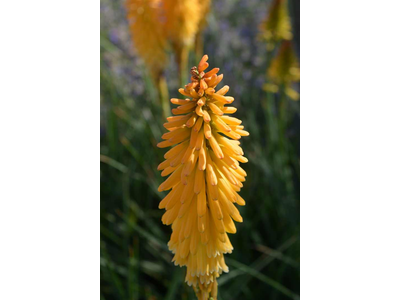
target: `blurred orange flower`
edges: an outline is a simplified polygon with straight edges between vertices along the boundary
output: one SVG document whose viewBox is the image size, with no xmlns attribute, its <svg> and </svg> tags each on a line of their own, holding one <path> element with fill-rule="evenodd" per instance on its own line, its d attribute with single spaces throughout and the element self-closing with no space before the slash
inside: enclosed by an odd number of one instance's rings
<svg viewBox="0 0 400 300">
<path fill-rule="evenodd" d="M 264 87 L 267 91 L 274 92 L 278 92 L 279 86 L 283 86 L 284 90 L 288 97 L 294 100 L 299 100 L 299 94 L 295 90 L 291 88 L 291 84 L 300 80 L 300 72 L 299 63 L 291 42 L 289 41 L 284 41 L 279 48 L 277 56 L 273 58 L 270 66 L 267 72 L 267 76 L 271 82 L 264 85 Z"/>
<path fill-rule="evenodd" d="M 282 40 L 291 40 L 293 36 L 291 30 L 292 30 L 290 17 L 287 4 L 287 0 L 273 0 L 273 1 L 270 7 L 269 12 L 266 18 L 262 23 L 260 27 L 262 36 L 267 42 L 267 47 L 270 51 L 275 47 L 276 43 Z"/>
<path fill-rule="evenodd" d="M 129 0 L 126 2 L 127 16 L 132 37 L 136 48 L 139 54 L 142 58 L 149 69 L 154 78 L 158 78 L 166 65 L 167 59 L 166 51 L 167 40 L 162 31 L 162 26 L 160 26 L 161 10 L 159 0 Z"/>
</svg>

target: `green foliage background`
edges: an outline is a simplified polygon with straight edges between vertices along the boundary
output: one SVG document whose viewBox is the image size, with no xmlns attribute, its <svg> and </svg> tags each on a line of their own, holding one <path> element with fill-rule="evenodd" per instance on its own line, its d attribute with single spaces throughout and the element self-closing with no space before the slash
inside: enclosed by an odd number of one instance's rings
<svg viewBox="0 0 400 300">
<path fill-rule="evenodd" d="M 225 77 L 221 85 L 228 84 L 231 88 L 229 95 L 235 97 L 233 105 L 239 108 L 235 116 L 241 119 L 251 136 L 242 138 L 242 145 L 249 163 L 242 165 L 248 176 L 240 195 L 246 200 L 246 206 L 238 208 L 244 219 L 244 223 L 236 223 L 238 233 L 230 236 L 234 251 L 225 259 L 231 271 L 219 278 L 219 299 L 299 299 L 300 260 L 299 189 L 300 174 L 299 157 L 299 103 L 287 99 L 282 93 L 276 95 L 264 92 L 261 85 L 266 82 L 266 69 L 269 61 L 264 42 L 258 38 L 258 25 L 266 14 L 268 2 L 257 0 L 213 1 L 213 9 L 208 19 L 208 26 L 204 33 L 205 53 L 209 55 L 210 66 L 220 68 Z M 167 247 L 171 229 L 161 223 L 162 210 L 158 210 L 158 203 L 165 195 L 156 190 L 162 179 L 156 166 L 163 160 L 164 149 L 158 149 L 156 145 L 165 131 L 157 93 L 143 64 L 131 44 L 122 1 L 101 0 L 101 121 L 100 127 L 101 161 L 101 235 L 101 299 L 195 299 L 193 290 L 184 283 L 184 268 L 175 267 L 171 262 L 172 256 Z M 178 97 L 178 77 L 172 56 L 166 73 L 171 97 Z M 299 1 L 289 1 L 295 38 L 295 45 L 299 46 L 298 26 L 299 10 Z M 196 64 L 196 58 L 191 54 L 191 66 Z"/>
</svg>

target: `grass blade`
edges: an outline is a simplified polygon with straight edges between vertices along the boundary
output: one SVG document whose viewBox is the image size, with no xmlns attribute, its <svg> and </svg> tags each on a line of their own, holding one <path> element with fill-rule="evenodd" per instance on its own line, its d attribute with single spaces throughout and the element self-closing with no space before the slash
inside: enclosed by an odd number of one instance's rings
<svg viewBox="0 0 400 300">
<path fill-rule="evenodd" d="M 299 295 L 296 294 L 276 281 L 265 275 L 252 268 L 237 261 L 232 259 L 231 259 L 226 258 L 227 262 L 231 265 L 254 277 L 267 284 L 289 297 L 296 300 L 300 299 Z"/>
</svg>

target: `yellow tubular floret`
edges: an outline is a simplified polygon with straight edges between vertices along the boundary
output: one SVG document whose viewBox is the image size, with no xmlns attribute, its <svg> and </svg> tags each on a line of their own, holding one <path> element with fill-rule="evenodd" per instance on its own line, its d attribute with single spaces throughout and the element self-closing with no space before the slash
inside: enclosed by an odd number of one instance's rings
<svg viewBox="0 0 400 300">
<path fill-rule="evenodd" d="M 233 102 L 233 97 L 225 96 L 230 87 L 226 86 L 218 90 L 216 86 L 223 78 L 222 74 L 218 75 L 218 67 L 206 72 L 208 56 L 204 55 L 197 68 L 192 68 L 192 81 L 178 92 L 189 99 L 172 98 L 171 103 L 179 106 L 171 110 L 176 116 L 168 117 L 164 126 L 168 131 L 161 137 L 165 140 L 157 145 L 162 148 L 173 146 L 164 156 L 165 160 L 157 166 L 163 176 L 168 176 L 160 186 L 159 191 L 170 191 L 159 204 L 159 208 L 166 210 L 161 221 L 167 225 L 172 225 L 172 233 L 168 246 L 174 254 L 173 262 L 177 265 L 187 267 L 186 283 L 195 287 L 196 295 L 208 300 L 210 293 L 216 295 L 217 289 L 216 279 L 224 272 L 229 272 L 225 263 L 224 254 L 231 253 L 233 249 L 227 233 L 237 233 L 234 221 L 240 222 L 244 221 L 235 205 L 244 205 L 245 201 L 238 195 L 247 174 L 239 165 L 239 162 L 248 162 L 238 140 L 243 136 L 249 135 L 239 119 L 224 114 L 235 114 L 236 108 L 223 106 Z"/>
</svg>

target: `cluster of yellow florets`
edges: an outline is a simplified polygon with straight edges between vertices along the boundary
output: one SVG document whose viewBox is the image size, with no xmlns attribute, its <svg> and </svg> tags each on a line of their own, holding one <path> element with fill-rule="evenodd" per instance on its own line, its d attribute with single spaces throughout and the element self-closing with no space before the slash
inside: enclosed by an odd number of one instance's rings
<svg viewBox="0 0 400 300">
<path fill-rule="evenodd" d="M 222 79 L 223 75 L 217 75 L 219 69 L 215 68 L 205 73 L 208 56 L 204 55 L 197 67 L 191 69 L 191 82 L 178 91 L 188 99 L 171 99 L 172 103 L 179 106 L 171 110 L 174 115 L 163 126 L 169 131 L 161 137 L 165 140 L 157 145 L 161 148 L 175 146 L 164 155 L 165 161 L 158 166 L 162 176 L 170 176 L 159 186 L 159 191 L 171 190 L 158 207 L 167 209 L 162 218 L 163 224 L 172 225 L 172 233 L 168 248 L 175 254 L 173 260 L 178 265 L 187 267 L 186 281 L 189 285 L 193 285 L 199 297 L 209 293 L 216 293 L 216 279 L 223 271 L 228 273 L 223 254 L 231 253 L 233 249 L 227 233 L 236 233 L 236 228 L 233 221 L 242 222 L 242 217 L 234 204 L 245 205 L 243 198 L 238 194 L 245 180 L 246 172 L 239 166 L 239 162 L 247 162 L 239 141 L 240 137 L 249 135 L 239 119 L 224 115 L 236 112 L 236 108 L 224 106 L 234 101 L 233 97 L 225 96 L 230 87 L 226 86 L 217 91 L 215 89 Z"/>
</svg>

